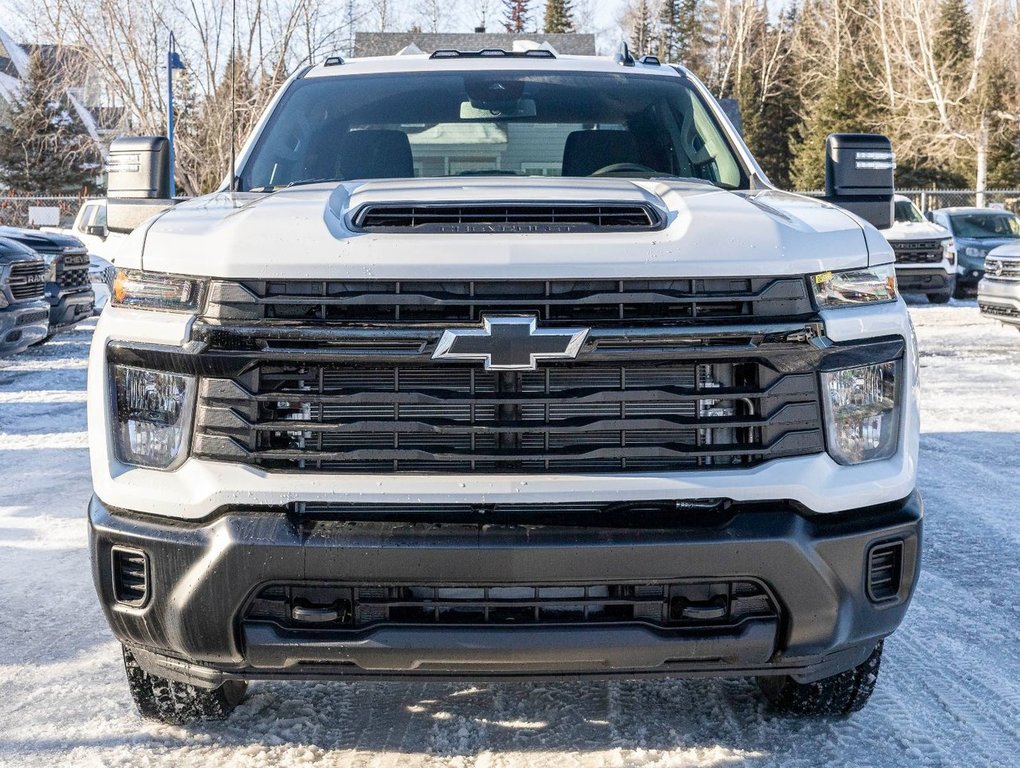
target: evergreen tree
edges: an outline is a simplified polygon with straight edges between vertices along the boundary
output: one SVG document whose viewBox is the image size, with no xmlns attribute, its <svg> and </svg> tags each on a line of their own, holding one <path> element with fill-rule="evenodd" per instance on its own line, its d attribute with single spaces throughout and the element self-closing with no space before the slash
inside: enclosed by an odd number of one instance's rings
<svg viewBox="0 0 1020 768">
<path fill-rule="evenodd" d="M 18 194 L 52 194 L 77 192 L 94 183 L 102 165 L 102 157 L 98 146 L 88 132 L 55 75 L 37 52 L 31 58 L 26 76 L 21 80 L 19 92 L 11 102 L 7 123 L 0 128 L 0 183 Z"/>
<path fill-rule="evenodd" d="M 800 129 L 798 138 L 795 144 L 795 156 L 792 169 L 792 181 L 798 189 L 820 189 L 824 182 L 825 154 L 825 140 L 830 133 L 859 132 L 870 133 L 880 128 L 880 117 L 873 92 L 863 86 L 858 77 L 847 67 L 843 67 L 837 76 L 826 87 L 817 103 L 808 113 Z"/>
<path fill-rule="evenodd" d="M 972 23 L 966 0 L 943 0 L 939 6 L 933 48 L 936 66 L 948 70 L 948 74 L 958 74 L 962 64 L 972 58 Z"/>
<path fill-rule="evenodd" d="M 624 16 L 624 24 L 632 54 L 639 56 L 651 53 L 655 45 L 655 24 L 650 0 L 632 0 Z"/>
<path fill-rule="evenodd" d="M 886 132 L 889 116 L 886 103 L 882 98 L 884 91 L 873 81 L 871 73 L 880 72 L 879 53 L 868 23 L 877 14 L 873 0 L 857 0 L 854 7 L 840 11 L 840 6 L 821 3 L 814 7 L 813 12 L 824 15 L 839 12 L 843 14 L 840 20 L 843 38 L 834 72 L 813 92 L 805 94 L 805 106 L 795 142 L 791 179 L 795 187 L 802 189 L 820 189 L 824 183 L 825 141 L 828 134 L 848 132 Z M 819 40 L 818 45 L 830 45 L 829 41 Z"/>
<path fill-rule="evenodd" d="M 524 32 L 528 23 L 530 22 L 530 4 L 529 0 L 504 0 L 504 27 L 508 33 L 518 34 Z"/>
<path fill-rule="evenodd" d="M 699 0 L 663 0 L 659 10 L 658 23 L 659 34 L 658 45 L 658 57 L 665 62 L 678 63 L 682 64 L 699 74 L 700 66 L 706 44 L 704 15 Z"/>
<path fill-rule="evenodd" d="M 547 0 L 544 21 L 544 31 L 549 34 L 566 33 L 574 32 L 575 28 L 571 0 Z"/>
<path fill-rule="evenodd" d="M 796 22 L 796 11 L 792 10 L 771 25 L 763 14 L 752 38 L 752 54 L 741 75 L 736 95 L 742 115 L 744 140 L 772 182 L 781 188 L 790 188 L 792 181 L 793 146 L 800 123 L 800 96 L 797 88 L 791 43 Z M 782 63 L 775 68 L 771 81 L 763 82 L 763 74 L 766 70 L 766 57 L 771 56 L 778 41 L 780 48 L 779 56 Z"/>
<path fill-rule="evenodd" d="M 1016 121 L 1003 118 L 1008 113 L 1010 90 L 1016 86 L 1010 79 L 1010 72 L 1001 55 L 991 54 L 983 62 L 978 100 L 978 108 L 984 113 L 988 130 L 987 184 L 989 188 L 1015 188 L 1020 185 L 1020 127 Z"/>
</svg>

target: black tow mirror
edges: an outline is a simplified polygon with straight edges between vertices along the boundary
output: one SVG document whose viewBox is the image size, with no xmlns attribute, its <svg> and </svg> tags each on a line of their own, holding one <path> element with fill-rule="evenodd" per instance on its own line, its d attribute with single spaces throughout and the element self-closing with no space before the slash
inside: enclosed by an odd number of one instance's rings
<svg viewBox="0 0 1020 768">
<path fill-rule="evenodd" d="M 107 228 L 114 232 L 129 233 L 144 221 L 176 203 L 169 194 L 170 184 L 169 144 L 165 137 L 119 137 L 111 143 L 108 159 L 108 207 Z"/>
<path fill-rule="evenodd" d="M 830 134 L 826 140 L 825 199 L 834 204 L 843 207 L 881 229 L 892 226 L 894 213 L 893 206 L 895 158 L 890 140 L 885 136 L 874 134 Z"/>
<path fill-rule="evenodd" d="M 101 225 L 87 225 L 84 229 L 85 234 L 105 239 L 107 235 L 107 230 L 105 226 Z"/>
</svg>

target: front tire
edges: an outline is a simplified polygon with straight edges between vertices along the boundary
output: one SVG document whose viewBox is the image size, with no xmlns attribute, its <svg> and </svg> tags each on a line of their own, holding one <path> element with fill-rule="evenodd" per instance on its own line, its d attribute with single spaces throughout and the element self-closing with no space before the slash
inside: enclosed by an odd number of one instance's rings
<svg viewBox="0 0 1020 768">
<path fill-rule="evenodd" d="M 171 725 L 186 725 L 203 720 L 225 720 L 243 698 L 248 684 L 243 681 L 230 680 L 215 689 L 210 690 L 152 675 L 141 668 L 128 648 L 123 647 L 123 655 L 129 690 L 136 707 L 143 718 Z"/>
<path fill-rule="evenodd" d="M 788 676 L 767 676 L 758 678 L 758 685 L 774 710 L 784 713 L 802 715 L 845 716 L 860 710 L 865 706 L 873 692 L 878 677 L 883 645 L 880 641 L 868 658 L 859 665 L 851 669 L 811 683 L 799 683 Z"/>
</svg>

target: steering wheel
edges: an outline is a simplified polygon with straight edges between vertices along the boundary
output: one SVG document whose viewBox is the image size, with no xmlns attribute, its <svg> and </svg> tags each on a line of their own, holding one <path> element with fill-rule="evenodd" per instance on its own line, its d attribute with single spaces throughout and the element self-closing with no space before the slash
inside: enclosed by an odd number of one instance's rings
<svg viewBox="0 0 1020 768">
<path fill-rule="evenodd" d="M 621 173 L 632 173 L 634 172 L 641 173 L 655 174 L 660 173 L 654 169 L 647 166 L 635 163 L 617 163 L 604 166 L 592 172 L 589 176 L 608 176 Z"/>
</svg>

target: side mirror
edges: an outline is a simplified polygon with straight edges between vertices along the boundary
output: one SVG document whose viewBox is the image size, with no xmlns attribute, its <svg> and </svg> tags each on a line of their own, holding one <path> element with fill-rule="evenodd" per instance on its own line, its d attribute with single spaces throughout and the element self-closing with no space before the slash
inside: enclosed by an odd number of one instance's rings
<svg viewBox="0 0 1020 768">
<path fill-rule="evenodd" d="M 924 213 L 925 217 L 929 222 L 936 223 L 935 218 L 933 212 L 929 210 Z"/>
<path fill-rule="evenodd" d="M 107 235 L 106 227 L 102 225 L 89 225 L 84 228 L 85 234 L 105 239 Z"/>
<path fill-rule="evenodd" d="M 108 180 L 107 229 L 113 232 L 129 233 L 144 221 L 175 204 L 169 195 L 170 182 L 169 143 L 165 137 L 119 137 L 111 143 L 108 158 Z"/>
<path fill-rule="evenodd" d="M 869 222 L 879 229 L 891 227 L 893 222 L 893 207 L 895 158 L 890 141 L 887 137 L 875 134 L 830 134 L 826 140 L 825 200 L 845 208 Z"/>
</svg>

